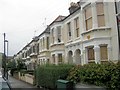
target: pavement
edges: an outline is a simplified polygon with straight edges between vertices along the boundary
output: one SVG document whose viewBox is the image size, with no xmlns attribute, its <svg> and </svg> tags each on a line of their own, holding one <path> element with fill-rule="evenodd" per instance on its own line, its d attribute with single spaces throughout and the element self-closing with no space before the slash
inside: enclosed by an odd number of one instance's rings
<svg viewBox="0 0 120 90">
<path fill-rule="evenodd" d="M 12 89 L 13 90 L 28 90 L 26 89 L 30 90 L 28 89 L 35 90 L 47 90 L 43 88 L 37 88 L 37 87 L 27 83 L 23 81 L 17 79 L 11 76 L 10 75 L 8 79 L 10 84 L 10 85 Z M 73 90 L 87 90 L 85 89 L 90 90 L 107 90 L 105 88 L 93 85 L 90 85 L 79 83 L 75 85 L 75 89 Z"/>
<path fill-rule="evenodd" d="M 27 83 L 23 81 L 17 79 L 11 76 L 10 75 L 8 79 L 12 90 L 24 90 L 28 89 L 29 90 L 29 89 L 34 90 L 45 90 L 41 88 L 37 88 L 37 87 Z"/>
<path fill-rule="evenodd" d="M 87 90 L 85 89 L 90 90 L 107 90 L 103 87 L 92 85 L 90 85 L 79 83 L 75 85 L 75 90 Z"/>
</svg>

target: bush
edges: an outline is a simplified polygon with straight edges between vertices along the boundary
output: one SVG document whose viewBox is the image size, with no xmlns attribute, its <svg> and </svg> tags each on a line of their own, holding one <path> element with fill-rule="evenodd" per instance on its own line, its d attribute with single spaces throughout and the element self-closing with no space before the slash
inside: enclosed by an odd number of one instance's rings
<svg viewBox="0 0 120 90">
<path fill-rule="evenodd" d="M 36 81 L 35 79 L 37 86 L 41 86 L 46 88 L 55 89 L 56 87 L 56 81 L 61 78 L 62 79 L 66 79 L 67 76 L 69 71 L 72 67 L 74 65 L 46 65 L 42 66 L 39 66 L 36 70 L 36 77 L 35 75 L 36 79 Z"/>
<path fill-rule="evenodd" d="M 88 64 L 83 66 L 77 67 L 73 67 L 70 71 L 69 75 L 68 75 L 67 79 L 76 83 L 79 82 L 87 83 L 90 84 L 94 84 L 100 86 L 104 86 L 111 89 L 111 88 L 116 89 L 120 88 L 120 81 L 119 83 L 120 77 L 120 63 L 116 64 L 112 63 L 106 63 L 102 64 Z"/>
</svg>

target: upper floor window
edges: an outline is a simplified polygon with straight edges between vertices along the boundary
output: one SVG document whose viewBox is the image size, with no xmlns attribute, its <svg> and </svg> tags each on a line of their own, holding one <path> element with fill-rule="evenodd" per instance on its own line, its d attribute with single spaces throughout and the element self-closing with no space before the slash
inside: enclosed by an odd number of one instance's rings
<svg viewBox="0 0 120 90">
<path fill-rule="evenodd" d="M 71 31 L 71 25 L 70 21 L 67 25 L 68 29 L 68 38 L 70 41 L 72 36 Z"/>
<path fill-rule="evenodd" d="M 37 53 L 39 53 L 39 42 L 37 45 Z"/>
<path fill-rule="evenodd" d="M 43 44 L 42 42 L 43 46 L 42 44 L 44 50 L 45 46 L 45 40 L 43 36 Z"/>
<path fill-rule="evenodd" d="M 105 22 L 104 11 L 104 6 L 103 2 L 98 2 L 96 5 L 97 14 L 98 26 L 99 27 L 105 26 Z"/>
<path fill-rule="evenodd" d="M 47 37 L 47 49 L 49 49 L 49 37 Z"/>
<path fill-rule="evenodd" d="M 27 57 L 27 50 L 25 53 L 25 57 Z"/>
<path fill-rule="evenodd" d="M 30 50 L 29 48 L 30 51 L 30 55 L 32 52 L 32 47 L 30 47 Z"/>
<path fill-rule="evenodd" d="M 89 6 L 85 8 L 85 18 L 86 30 L 92 29 L 92 12 L 90 4 Z"/>
<path fill-rule="evenodd" d="M 55 42 L 54 31 L 54 27 L 51 32 L 51 38 L 53 44 Z"/>
<path fill-rule="evenodd" d="M 41 39 L 39 41 L 39 50 L 41 51 L 42 48 Z"/>
<path fill-rule="evenodd" d="M 30 54 L 30 49 L 28 49 L 28 57 Z"/>
<path fill-rule="evenodd" d="M 75 36 L 78 37 L 79 37 L 79 18 L 78 17 L 74 19 L 75 29 Z"/>
<path fill-rule="evenodd" d="M 57 28 L 57 32 L 58 40 L 57 38 L 58 42 L 61 42 L 61 26 L 58 26 Z"/>
<path fill-rule="evenodd" d="M 24 53 L 22 53 L 22 58 L 24 58 Z"/>
<path fill-rule="evenodd" d="M 33 46 L 33 52 L 31 53 L 35 53 L 35 46 Z"/>
</svg>

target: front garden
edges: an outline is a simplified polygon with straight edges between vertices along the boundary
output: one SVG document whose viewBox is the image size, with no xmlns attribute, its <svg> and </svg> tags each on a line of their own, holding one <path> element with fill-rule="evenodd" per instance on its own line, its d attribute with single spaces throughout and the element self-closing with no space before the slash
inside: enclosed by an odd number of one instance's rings
<svg viewBox="0 0 120 90">
<path fill-rule="evenodd" d="M 90 84 L 104 87 L 108 89 L 114 89 L 116 90 L 120 88 L 120 62 L 116 64 L 108 62 L 101 64 L 89 64 L 81 66 L 77 65 L 78 66 L 72 65 L 49 65 L 39 66 L 36 70 L 35 76 L 36 78 L 36 85 L 41 86 L 47 88 L 57 89 L 56 88 L 56 82 L 58 79 L 62 79 L 67 80 L 74 83 L 74 84 L 81 83 Z"/>
<path fill-rule="evenodd" d="M 18 67 L 21 66 L 25 66 L 21 64 L 16 67 L 14 62 L 13 62 L 8 66 L 11 71 L 11 74 L 15 77 L 28 83 L 41 87 L 41 86 L 45 88 L 52 89 L 52 90 L 57 88 L 57 80 L 61 79 L 64 80 L 71 82 L 75 84 L 80 83 L 93 85 L 100 86 L 104 87 L 110 90 L 119 90 L 120 86 L 120 62 L 118 62 L 117 64 L 111 63 L 113 62 L 108 62 L 100 64 L 96 64 L 94 63 L 83 65 L 84 66 L 78 65 L 63 64 L 57 65 L 50 65 L 52 64 L 41 65 L 37 66 L 37 67 L 34 71 L 32 70 L 27 70 L 23 67 Z"/>
</svg>

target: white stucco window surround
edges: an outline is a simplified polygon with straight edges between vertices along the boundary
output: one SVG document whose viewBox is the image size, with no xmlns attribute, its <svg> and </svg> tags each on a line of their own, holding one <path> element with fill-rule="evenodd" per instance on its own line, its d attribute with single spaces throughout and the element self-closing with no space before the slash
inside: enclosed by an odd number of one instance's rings
<svg viewBox="0 0 120 90">
<path fill-rule="evenodd" d="M 111 30 L 111 27 L 96 27 L 98 28 L 94 28 L 87 31 L 84 31 L 80 34 L 83 35 L 93 32 L 104 30 Z"/>
<path fill-rule="evenodd" d="M 95 63 L 100 63 L 100 47 L 97 45 L 94 46 L 95 59 Z"/>
<path fill-rule="evenodd" d="M 88 48 L 84 47 L 82 53 L 83 51 L 82 55 L 83 55 L 82 63 L 84 64 L 88 64 L 88 57 L 87 52 L 88 54 L 87 49 Z"/>
<path fill-rule="evenodd" d="M 108 61 L 112 60 L 112 48 L 110 44 L 109 43 L 107 47 L 108 53 Z"/>
</svg>

